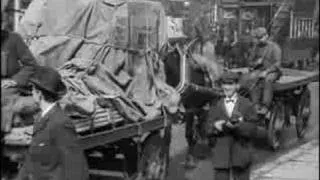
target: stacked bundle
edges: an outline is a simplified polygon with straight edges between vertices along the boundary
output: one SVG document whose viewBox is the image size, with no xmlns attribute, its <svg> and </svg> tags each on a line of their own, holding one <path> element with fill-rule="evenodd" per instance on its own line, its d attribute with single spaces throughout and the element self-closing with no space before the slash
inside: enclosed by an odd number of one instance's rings
<svg viewBox="0 0 320 180">
<path fill-rule="evenodd" d="M 111 125 L 111 127 L 113 127 L 120 123 L 124 122 L 124 120 L 123 116 L 119 114 L 119 113 L 115 108 L 111 107 L 106 109 L 101 108 L 97 109 L 93 116 L 90 118 L 74 118 L 72 119 L 76 129 L 76 131 L 80 133 L 107 126 L 110 127 L 109 125 Z"/>
<path fill-rule="evenodd" d="M 117 124 L 122 123 L 136 122 L 137 120 L 142 119 L 145 115 L 144 111 L 139 111 L 140 107 L 132 102 L 125 95 L 120 86 L 119 86 L 109 78 L 102 64 L 93 64 L 91 60 L 88 59 L 74 58 L 61 67 L 59 71 L 68 89 L 68 93 L 60 102 L 67 113 L 72 119 L 76 128 L 77 132 L 83 132 L 111 125 L 111 127 Z"/>
</svg>

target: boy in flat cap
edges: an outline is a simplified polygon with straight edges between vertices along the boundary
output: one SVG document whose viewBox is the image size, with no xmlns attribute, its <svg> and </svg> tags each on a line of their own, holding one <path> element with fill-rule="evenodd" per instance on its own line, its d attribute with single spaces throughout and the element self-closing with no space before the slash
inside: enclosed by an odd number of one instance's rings
<svg viewBox="0 0 320 180">
<path fill-rule="evenodd" d="M 259 73 L 259 77 L 264 79 L 263 89 L 261 93 L 261 88 L 257 87 L 251 91 L 251 95 L 252 101 L 258 108 L 258 112 L 262 114 L 266 114 L 270 107 L 272 101 L 273 95 L 273 87 L 272 89 L 273 84 L 281 75 L 280 67 L 281 63 L 282 53 L 281 49 L 278 44 L 270 40 L 266 29 L 262 27 L 258 27 L 253 33 L 253 34 L 256 39 L 258 44 L 255 49 L 254 56 L 251 57 L 251 61 L 253 61 L 252 65 L 254 70 Z M 260 98 L 263 91 L 263 99 L 261 104 L 260 102 Z"/>
<path fill-rule="evenodd" d="M 20 170 L 17 180 L 24 180 L 88 180 L 88 169 L 87 162 L 82 149 L 80 147 L 77 142 L 77 134 L 71 121 L 65 114 L 57 101 L 66 93 L 66 87 L 62 81 L 58 72 L 51 68 L 47 67 L 38 67 L 33 75 L 30 79 L 32 86 L 32 93 L 34 100 L 38 103 L 41 110 L 41 115 L 34 123 L 34 127 L 32 141 L 25 159 L 25 163 Z"/>
<path fill-rule="evenodd" d="M 252 138 L 266 138 L 266 133 L 262 131 L 259 131 L 255 123 L 259 120 L 251 102 L 238 94 L 239 84 L 239 79 L 238 74 L 230 72 L 226 72 L 222 77 L 220 81 L 225 97 L 221 98 L 209 112 L 207 123 L 207 134 L 209 139 L 214 138 L 215 143 L 213 149 L 213 155 L 214 179 L 217 180 L 250 180 L 250 168 L 252 160 L 252 150 L 250 144 Z"/>
</svg>

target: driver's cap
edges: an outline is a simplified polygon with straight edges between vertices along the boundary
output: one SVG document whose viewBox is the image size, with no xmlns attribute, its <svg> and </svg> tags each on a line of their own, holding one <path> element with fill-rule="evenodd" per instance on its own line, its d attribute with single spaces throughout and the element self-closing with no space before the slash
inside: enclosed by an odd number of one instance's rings
<svg viewBox="0 0 320 180">
<path fill-rule="evenodd" d="M 266 35 L 267 35 L 267 31 L 266 28 L 262 27 L 260 27 L 256 28 L 253 32 L 253 36 L 257 38 L 261 38 Z"/>
</svg>

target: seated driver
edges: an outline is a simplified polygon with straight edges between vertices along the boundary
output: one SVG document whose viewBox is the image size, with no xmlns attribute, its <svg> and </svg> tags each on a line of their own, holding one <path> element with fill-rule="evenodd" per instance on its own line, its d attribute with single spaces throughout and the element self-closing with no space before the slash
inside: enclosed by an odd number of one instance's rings
<svg viewBox="0 0 320 180">
<path fill-rule="evenodd" d="M 282 53 L 279 45 L 272 41 L 268 39 L 268 34 L 266 29 L 262 27 L 256 28 L 253 34 L 257 41 L 257 45 L 254 53 L 253 60 L 253 65 L 254 73 L 258 73 L 260 78 L 264 78 L 263 84 L 263 88 L 256 86 L 251 90 L 251 94 L 252 102 L 255 104 L 259 114 L 266 114 L 269 110 L 272 102 L 273 96 L 273 83 L 278 80 L 281 75 L 280 67 L 281 63 Z M 260 102 L 262 92 L 263 91 L 262 102 Z"/>
<path fill-rule="evenodd" d="M 1 6 L 1 75 L 1 111 L 6 113 L 1 113 L 1 133 L 5 133 L 10 132 L 13 122 L 21 122 L 20 112 L 24 112 L 26 116 L 28 115 L 32 122 L 32 114 L 37 108 L 31 96 L 21 96 L 26 95 L 31 92 L 28 86 L 28 79 L 33 73 L 34 69 L 37 65 L 36 61 L 28 47 L 25 43 L 20 35 L 14 32 L 11 32 L 8 28 L 9 17 L 8 12 L 8 1 L 2 1 Z"/>
</svg>

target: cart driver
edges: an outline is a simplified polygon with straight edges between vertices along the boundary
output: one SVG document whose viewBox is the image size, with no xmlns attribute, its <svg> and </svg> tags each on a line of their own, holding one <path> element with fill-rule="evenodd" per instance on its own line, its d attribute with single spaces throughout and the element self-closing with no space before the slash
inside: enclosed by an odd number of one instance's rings
<svg viewBox="0 0 320 180">
<path fill-rule="evenodd" d="M 1 0 L 1 104 L 2 112 L 6 112 L 1 114 L 1 133 L 6 132 L 10 132 L 11 128 L 11 124 L 18 119 L 17 113 L 19 113 L 23 110 L 28 109 L 27 111 L 31 113 L 37 109 L 31 96 L 21 96 L 21 94 L 30 94 L 30 90 L 29 92 L 27 86 L 28 79 L 33 72 L 36 65 L 37 64 L 32 54 L 20 35 L 14 32 L 12 32 L 7 28 L 9 19 L 8 14 L 8 4 L 9 0 Z"/>
<path fill-rule="evenodd" d="M 32 54 L 20 35 L 14 32 L 8 30 L 9 17 L 8 12 L 8 0 L 1 0 L 1 59 L 1 79 L 7 79 L 4 81 L 2 81 L 1 87 L 6 87 L 18 85 L 24 85 L 27 83 L 27 79 L 31 74 L 31 68 L 37 64 Z"/>
<path fill-rule="evenodd" d="M 255 104 L 259 114 L 266 114 L 269 110 L 273 97 L 273 83 L 280 78 L 281 74 L 280 67 L 281 63 L 282 53 L 279 45 L 272 41 L 268 39 L 269 37 L 267 31 L 264 27 L 260 27 L 255 29 L 253 33 L 254 38 L 257 40 L 257 43 L 253 58 L 252 67 L 256 73 L 258 71 L 258 76 L 263 79 L 263 88 L 256 86 L 255 89 L 251 90 L 251 97 L 254 104 Z M 261 96 L 261 90 L 263 94 L 262 102 L 260 102 Z"/>
</svg>

